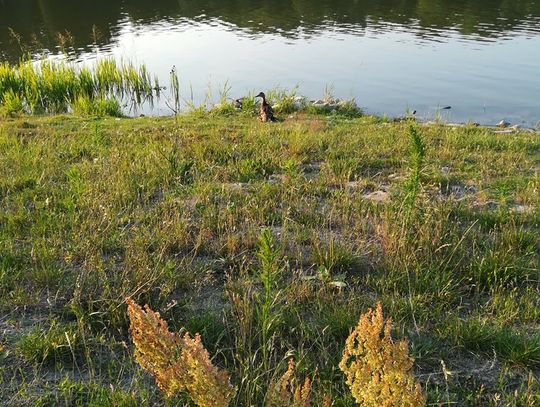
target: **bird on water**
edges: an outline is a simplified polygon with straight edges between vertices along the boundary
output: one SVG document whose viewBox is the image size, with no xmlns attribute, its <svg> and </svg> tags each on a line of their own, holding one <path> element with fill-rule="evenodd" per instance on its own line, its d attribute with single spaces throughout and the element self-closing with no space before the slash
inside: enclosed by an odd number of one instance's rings
<svg viewBox="0 0 540 407">
<path fill-rule="evenodd" d="M 258 98 L 262 98 L 262 101 L 259 112 L 259 119 L 263 122 L 275 122 L 277 121 L 275 117 L 271 106 L 267 103 L 265 93 L 261 92 L 255 97 Z"/>
</svg>

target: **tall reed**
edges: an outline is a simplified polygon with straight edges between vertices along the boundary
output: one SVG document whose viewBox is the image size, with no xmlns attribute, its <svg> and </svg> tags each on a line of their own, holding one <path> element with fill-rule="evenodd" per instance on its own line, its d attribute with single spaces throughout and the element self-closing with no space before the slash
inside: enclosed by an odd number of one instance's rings
<svg viewBox="0 0 540 407">
<path fill-rule="evenodd" d="M 180 109 L 180 88 L 178 74 L 174 65 L 170 73 L 170 84 L 171 88 L 170 92 L 171 100 L 166 102 L 167 106 L 172 110 L 175 115 L 179 113 Z"/>
<path fill-rule="evenodd" d="M 35 62 L 23 60 L 19 64 L 11 65 L 6 62 L 0 63 L 0 107 L 4 107 L 8 103 L 14 100 L 21 100 L 24 112 L 35 114 L 40 113 L 63 113 L 72 110 L 73 103 L 82 98 L 91 100 L 107 100 L 114 99 L 131 102 L 134 106 L 138 106 L 145 102 L 152 102 L 154 97 L 155 89 L 152 85 L 152 80 L 144 64 L 138 67 L 130 62 L 119 62 L 113 59 L 103 59 L 97 61 L 94 66 L 89 68 L 75 64 L 59 61 L 46 60 Z"/>
</svg>

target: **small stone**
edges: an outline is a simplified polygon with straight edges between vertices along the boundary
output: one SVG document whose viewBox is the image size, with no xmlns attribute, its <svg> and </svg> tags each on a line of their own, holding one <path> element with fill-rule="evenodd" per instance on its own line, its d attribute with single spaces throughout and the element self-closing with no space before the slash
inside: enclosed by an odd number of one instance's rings
<svg viewBox="0 0 540 407">
<path fill-rule="evenodd" d="M 501 128 L 505 128 L 509 126 L 510 124 L 510 123 L 504 120 L 501 120 L 497 125 L 497 127 Z"/>
<path fill-rule="evenodd" d="M 363 195 L 363 198 L 374 202 L 385 202 L 389 200 L 389 193 L 384 191 L 374 191 L 374 192 L 367 194 Z"/>
<path fill-rule="evenodd" d="M 362 188 L 364 184 L 362 183 L 364 182 L 356 181 L 351 181 L 347 182 L 347 188 L 350 190 L 356 190 Z"/>
<path fill-rule="evenodd" d="M 495 210 L 499 207 L 499 203 L 495 201 L 491 200 L 487 200 L 489 201 L 475 201 L 473 204 L 474 206 L 479 208 L 482 209 Z"/>
<path fill-rule="evenodd" d="M 223 186 L 224 188 L 232 190 L 243 190 L 247 188 L 248 187 L 248 183 L 237 182 L 235 183 L 224 183 Z"/>
<path fill-rule="evenodd" d="M 270 184 L 274 184 L 283 183 L 285 180 L 285 175 L 281 174 L 272 174 L 267 181 Z"/>
<path fill-rule="evenodd" d="M 527 214 L 533 212 L 533 207 L 532 207 L 528 205 L 515 205 L 513 209 L 518 213 L 525 214 Z"/>
</svg>

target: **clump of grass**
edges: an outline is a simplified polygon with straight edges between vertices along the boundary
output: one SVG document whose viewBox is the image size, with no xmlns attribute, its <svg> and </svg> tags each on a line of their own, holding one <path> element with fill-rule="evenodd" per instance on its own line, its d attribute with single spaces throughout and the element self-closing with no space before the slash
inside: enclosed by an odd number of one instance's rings
<svg viewBox="0 0 540 407">
<path fill-rule="evenodd" d="M 269 387 L 273 377 L 273 369 L 280 366 L 281 360 L 279 339 L 284 320 L 285 308 L 285 299 L 279 283 L 282 279 L 285 268 L 282 249 L 273 233 L 268 229 L 264 229 L 259 236 L 257 251 L 258 264 L 252 269 L 253 278 L 244 277 L 237 280 L 229 281 L 228 290 L 231 306 L 228 318 L 233 343 L 237 369 L 237 375 L 240 379 L 241 385 L 239 389 L 237 400 L 243 405 L 264 405 L 266 399 L 272 391 Z"/>
<path fill-rule="evenodd" d="M 418 129 L 415 124 L 410 124 L 407 131 L 410 141 L 410 174 L 404 186 L 406 195 L 404 202 L 405 215 L 408 217 L 415 206 L 419 194 L 421 190 L 421 176 L 425 159 L 425 144 Z"/>
<path fill-rule="evenodd" d="M 321 279 L 326 282 L 336 282 L 344 279 L 345 273 L 358 264 L 358 258 L 351 250 L 336 242 L 335 238 L 331 237 L 330 236 L 328 245 L 324 245 L 319 241 L 317 241 L 314 247 L 314 259 L 315 263 L 318 268 L 317 271 Z"/>
<path fill-rule="evenodd" d="M 83 116 L 96 116 L 101 117 L 105 116 L 116 117 L 123 117 L 122 109 L 118 100 L 114 97 L 93 99 L 87 96 L 80 96 L 73 102 L 71 107 L 74 113 Z"/>
<path fill-rule="evenodd" d="M 466 319 L 458 319 L 451 321 L 446 328 L 441 331 L 449 339 L 455 344 L 464 348 L 484 352 L 491 355 L 494 352 L 500 358 L 508 363 L 528 368 L 537 368 L 540 364 L 540 334 L 530 334 L 525 332 L 521 332 L 511 327 L 505 326 L 497 326 L 481 318 L 475 317 L 471 317 Z"/>
<path fill-rule="evenodd" d="M 168 177 L 171 182 L 177 182 L 185 185 L 193 183 L 193 178 L 195 166 L 195 161 L 191 159 L 182 159 L 179 150 L 177 143 L 166 153 L 162 153 L 163 158 L 164 158 L 168 165 Z"/>
<path fill-rule="evenodd" d="M 259 278 L 263 286 L 263 290 L 257 302 L 256 309 L 260 323 L 262 348 L 263 365 L 268 368 L 269 358 L 272 345 L 270 341 L 273 334 L 278 327 L 281 315 L 279 311 L 280 297 L 280 292 L 276 289 L 283 270 L 280 257 L 281 249 L 273 234 L 269 229 L 265 229 L 261 234 L 259 240 L 259 250 L 258 255 L 260 262 Z"/>
<path fill-rule="evenodd" d="M 363 112 L 354 99 L 346 100 L 340 100 L 334 97 L 334 86 L 326 84 L 325 88 L 323 100 L 318 103 L 311 103 L 309 104 L 305 103 L 305 111 L 311 114 L 316 114 L 331 115 L 350 118 L 363 116 Z"/>
<path fill-rule="evenodd" d="M 48 330 L 37 328 L 19 340 L 17 346 L 18 350 L 26 360 L 41 363 L 47 362 L 51 363 L 60 362 L 73 362 L 76 357 L 80 356 L 83 349 L 83 343 L 78 329 L 76 324 L 61 324 L 53 321 Z"/>
<path fill-rule="evenodd" d="M 235 162 L 236 171 L 235 178 L 238 182 L 247 182 L 260 180 L 266 178 L 272 174 L 274 170 L 271 160 L 268 158 L 257 158 L 255 159 L 249 158 L 247 159 L 240 159 Z"/>
<path fill-rule="evenodd" d="M 100 386 L 99 384 L 76 381 L 69 378 L 65 378 L 58 385 L 59 396 L 54 399 L 41 398 L 44 405 L 52 405 L 62 402 L 66 405 L 81 406 L 85 405 L 92 406 L 107 406 L 130 407 L 140 406 L 142 400 L 134 394 L 118 388 Z"/>
<path fill-rule="evenodd" d="M 279 88 L 273 89 L 269 91 L 267 97 L 269 102 L 273 107 L 277 114 L 289 114 L 302 109 L 304 106 L 304 102 L 302 102 L 297 98 L 298 86 L 289 91 Z"/>
<path fill-rule="evenodd" d="M 213 106 L 210 111 L 213 114 L 225 116 L 230 116 L 237 112 L 237 101 L 230 98 L 229 96 L 231 88 L 227 80 L 219 91 L 219 99 L 218 104 Z"/>
<path fill-rule="evenodd" d="M 3 106 L 5 111 L 10 115 L 16 115 L 20 114 L 24 112 L 24 106 L 23 99 L 11 89 L 5 93 L 3 97 Z"/>
<path fill-rule="evenodd" d="M 120 108 L 111 101 L 115 98 L 130 101 L 135 107 L 146 101 L 152 101 L 154 97 L 154 89 L 149 75 L 144 65 L 138 68 L 130 63 L 121 63 L 111 59 L 104 59 L 96 62 L 94 68 L 90 69 L 63 62 L 46 60 L 35 63 L 31 61 L 23 61 L 16 65 L 11 65 L 5 62 L 0 64 L 0 105 L 12 110 L 15 105 L 22 106 L 29 113 L 60 113 L 67 112 L 74 103 L 77 109 L 82 109 L 85 105 L 90 110 L 96 110 L 100 112 L 118 114 Z"/>
<path fill-rule="evenodd" d="M 251 92 L 250 92 L 242 98 L 241 99 L 241 109 L 242 113 L 249 116 L 253 116 L 257 114 L 257 106 L 258 108 L 257 102 L 255 99 L 255 94 L 257 93 Z"/>
</svg>

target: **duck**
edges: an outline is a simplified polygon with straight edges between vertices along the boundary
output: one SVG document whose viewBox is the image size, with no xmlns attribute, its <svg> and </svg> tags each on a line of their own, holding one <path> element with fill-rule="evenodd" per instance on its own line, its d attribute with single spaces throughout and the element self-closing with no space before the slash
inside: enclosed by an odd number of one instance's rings
<svg viewBox="0 0 540 407">
<path fill-rule="evenodd" d="M 232 103 L 232 104 L 236 110 L 241 111 L 243 108 L 244 101 L 244 97 L 233 99 L 235 98 L 228 98 Z"/>
<path fill-rule="evenodd" d="M 277 121 L 274 115 L 272 107 L 267 103 L 265 94 L 261 91 L 259 94 L 254 97 L 257 98 L 262 98 L 262 102 L 260 108 L 259 114 L 259 118 L 261 122 L 275 122 Z"/>
<path fill-rule="evenodd" d="M 510 126 L 510 123 L 504 120 L 501 120 L 497 125 L 497 127 L 502 128 L 506 128 Z"/>
</svg>

